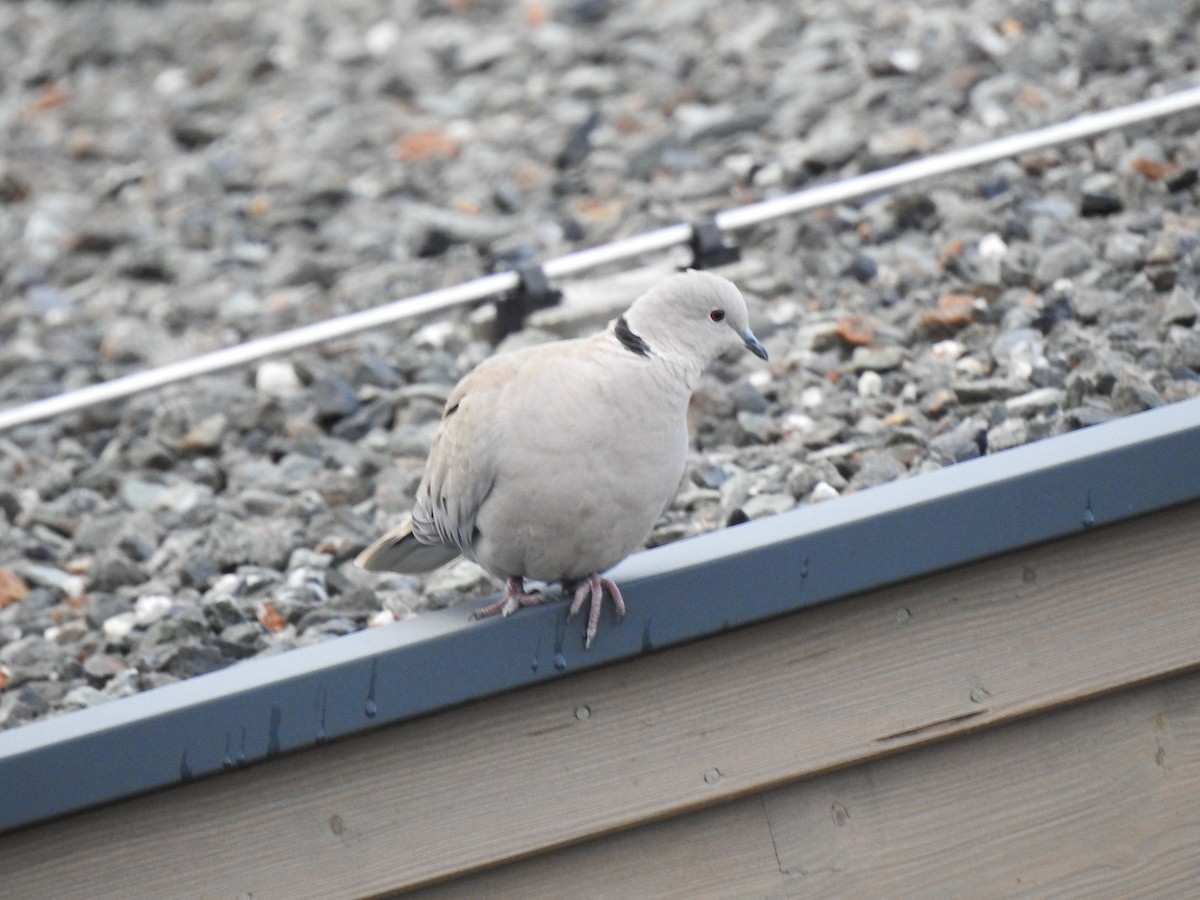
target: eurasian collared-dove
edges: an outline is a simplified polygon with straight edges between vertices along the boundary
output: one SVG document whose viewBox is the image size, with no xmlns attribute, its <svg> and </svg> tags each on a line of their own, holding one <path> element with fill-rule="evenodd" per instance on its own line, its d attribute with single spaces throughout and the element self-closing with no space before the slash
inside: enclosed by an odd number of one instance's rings
<svg viewBox="0 0 1200 900">
<path fill-rule="evenodd" d="M 724 351 L 743 346 L 765 360 L 768 352 L 750 330 L 745 300 L 731 281 L 709 273 L 690 271 L 669 277 L 643 295 L 605 330 L 586 338 L 548 343 L 490 357 L 460 381 L 448 398 L 410 517 L 361 553 L 357 561 L 365 569 L 427 572 L 463 555 L 507 582 L 502 599 L 475 614 L 484 617 L 547 601 L 543 594 L 525 592 L 524 579 L 561 583 L 573 596 L 570 617 L 590 598 L 585 647 L 592 645 L 606 590 L 620 618 L 625 606 L 617 586 L 601 574 L 641 546 L 675 495 L 684 471 L 688 445 L 686 407 L 703 369 Z"/>
</svg>

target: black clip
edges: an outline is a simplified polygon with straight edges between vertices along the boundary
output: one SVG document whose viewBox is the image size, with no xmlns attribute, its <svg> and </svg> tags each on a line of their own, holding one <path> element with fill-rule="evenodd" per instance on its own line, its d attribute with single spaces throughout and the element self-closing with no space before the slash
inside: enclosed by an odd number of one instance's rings
<svg viewBox="0 0 1200 900">
<path fill-rule="evenodd" d="M 741 251 L 738 246 L 727 242 L 715 218 L 707 218 L 693 223 L 689 243 L 693 256 L 690 268 L 703 269 L 725 265 L 739 261 L 741 257 Z"/>
<path fill-rule="evenodd" d="M 517 270 L 519 281 L 517 288 L 507 293 L 496 302 L 495 339 L 498 342 L 508 335 L 522 328 L 526 317 L 533 311 L 555 305 L 562 299 L 562 292 L 551 287 L 543 269 L 539 264 L 520 266 Z"/>
</svg>

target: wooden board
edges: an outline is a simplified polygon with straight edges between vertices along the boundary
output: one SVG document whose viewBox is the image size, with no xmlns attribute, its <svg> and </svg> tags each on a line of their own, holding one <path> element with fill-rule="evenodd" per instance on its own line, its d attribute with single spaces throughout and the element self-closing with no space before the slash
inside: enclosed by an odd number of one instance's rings
<svg viewBox="0 0 1200 900">
<path fill-rule="evenodd" d="M 772 622 L 565 679 L 0 838 L 5 897 L 42 897 L 51 884 L 57 897 L 201 896 L 308 897 L 362 896 L 431 881 L 698 808 L 1199 666 L 1200 503 L 1190 505 L 778 619 Z"/>
<path fill-rule="evenodd" d="M 982 898 L 1154 898 L 1195 896 L 1200 884 L 1200 675 L 1190 674 L 830 774 L 484 872 L 414 893 L 422 900 L 587 896 L 593 898 L 795 897 Z"/>
</svg>

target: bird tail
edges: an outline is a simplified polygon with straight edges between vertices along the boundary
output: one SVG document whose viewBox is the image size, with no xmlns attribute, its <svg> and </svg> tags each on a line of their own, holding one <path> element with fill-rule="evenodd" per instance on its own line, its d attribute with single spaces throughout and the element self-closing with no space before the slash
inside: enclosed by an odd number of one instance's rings
<svg viewBox="0 0 1200 900">
<path fill-rule="evenodd" d="M 410 517 L 364 550 L 356 559 L 356 564 L 369 571 L 394 571 L 409 574 L 428 572 L 452 561 L 461 554 L 457 548 L 443 543 L 430 544 L 421 542 L 412 532 Z"/>
</svg>

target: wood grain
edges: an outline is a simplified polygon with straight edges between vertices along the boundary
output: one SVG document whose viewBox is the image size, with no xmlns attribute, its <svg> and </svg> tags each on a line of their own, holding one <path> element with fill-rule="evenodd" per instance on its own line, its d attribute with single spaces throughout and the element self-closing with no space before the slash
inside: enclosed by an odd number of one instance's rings
<svg viewBox="0 0 1200 900">
<path fill-rule="evenodd" d="M 159 896 L 348 897 L 421 884 L 734 798 L 1200 665 L 1200 554 L 1195 553 L 1200 504 L 1190 505 L 796 614 L 746 629 L 511 694 L 0 838 L 0 865 L 6 897 L 42 897 L 51 883 L 58 897 Z"/>
<path fill-rule="evenodd" d="M 897 755 L 465 877 L 414 893 L 422 900 L 583 896 L 622 898 L 768 897 L 1011 898 L 1156 898 L 1194 896 L 1200 878 L 1200 677 L 1193 673 Z"/>
</svg>

